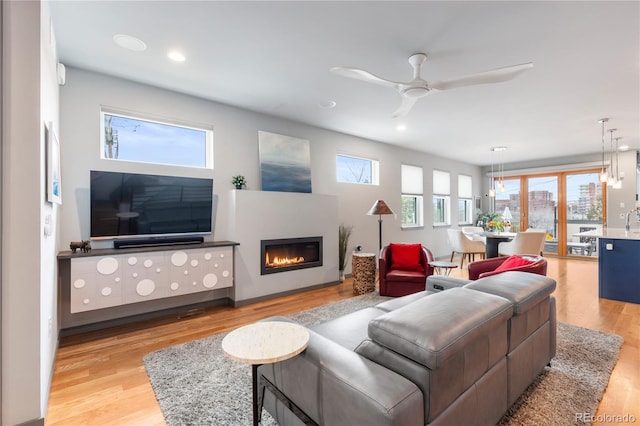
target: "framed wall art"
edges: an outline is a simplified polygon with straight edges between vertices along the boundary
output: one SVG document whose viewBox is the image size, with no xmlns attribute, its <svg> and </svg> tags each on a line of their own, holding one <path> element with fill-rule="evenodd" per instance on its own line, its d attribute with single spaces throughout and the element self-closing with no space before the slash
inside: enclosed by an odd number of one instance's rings
<svg viewBox="0 0 640 426">
<path fill-rule="evenodd" d="M 46 170 L 47 180 L 47 201 L 58 204 L 62 204 L 61 191 L 61 173 L 60 150 L 59 142 L 53 128 L 53 124 L 52 122 L 46 127 L 46 148 L 47 166 Z"/>
<path fill-rule="evenodd" d="M 288 192 L 311 193 L 310 142 L 306 140 L 272 133 L 259 131 L 258 135 L 259 143 L 260 167 L 262 191 L 275 191 Z"/>
</svg>

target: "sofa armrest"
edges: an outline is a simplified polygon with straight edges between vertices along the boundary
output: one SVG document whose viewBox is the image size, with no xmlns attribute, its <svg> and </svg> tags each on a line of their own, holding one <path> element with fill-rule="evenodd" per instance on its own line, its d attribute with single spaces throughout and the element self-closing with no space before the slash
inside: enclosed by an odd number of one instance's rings
<svg viewBox="0 0 640 426">
<path fill-rule="evenodd" d="M 266 364 L 259 367 L 259 374 L 267 379 L 312 419 L 319 424 L 413 425 L 424 425 L 423 395 L 417 386 L 407 379 L 310 330 L 310 336 L 308 348 L 300 354 L 288 360 L 272 364 Z M 287 424 L 288 415 L 283 405 L 273 399 L 265 398 L 265 407 L 281 426 Z M 284 320 L 276 317 L 272 320 Z"/>
<path fill-rule="evenodd" d="M 433 291 L 437 292 L 457 287 L 461 287 L 473 281 L 465 279 L 454 277 L 445 276 L 441 275 L 432 275 L 427 277 L 426 286 L 426 291 Z"/>
</svg>

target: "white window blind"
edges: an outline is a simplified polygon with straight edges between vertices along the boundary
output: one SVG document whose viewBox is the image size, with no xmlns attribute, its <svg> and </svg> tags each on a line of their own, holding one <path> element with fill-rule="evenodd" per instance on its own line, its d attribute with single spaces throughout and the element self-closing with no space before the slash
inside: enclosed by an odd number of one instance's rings
<svg viewBox="0 0 640 426">
<path fill-rule="evenodd" d="M 419 167 L 407 165 L 401 165 L 401 190 L 403 194 L 423 194 L 423 169 Z"/>
<path fill-rule="evenodd" d="M 436 170 L 433 170 L 433 194 L 448 195 L 450 194 L 450 173 Z"/>
<path fill-rule="evenodd" d="M 472 198 L 472 180 L 471 176 L 463 175 L 458 175 L 458 194 L 459 198 Z"/>
</svg>

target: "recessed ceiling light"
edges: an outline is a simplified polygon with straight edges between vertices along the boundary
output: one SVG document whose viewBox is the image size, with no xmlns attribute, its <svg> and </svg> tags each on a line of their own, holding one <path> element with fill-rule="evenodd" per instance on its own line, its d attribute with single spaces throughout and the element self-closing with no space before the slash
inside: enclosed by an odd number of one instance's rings
<svg viewBox="0 0 640 426">
<path fill-rule="evenodd" d="M 396 130 L 401 132 L 406 130 L 406 126 L 407 125 L 401 124 L 396 127 Z"/>
<path fill-rule="evenodd" d="M 168 56 L 171 60 L 178 62 L 183 62 L 186 60 L 185 55 L 178 51 L 169 51 Z"/>
<path fill-rule="evenodd" d="M 129 35 L 123 34 L 117 34 L 112 37 L 114 41 L 118 46 L 134 51 L 143 51 L 147 49 L 146 43 L 139 39 L 135 37 Z"/>
<path fill-rule="evenodd" d="M 499 152 L 507 150 L 507 147 L 505 146 L 496 146 L 491 148 L 491 151 L 495 152 Z"/>
<path fill-rule="evenodd" d="M 630 147 L 629 145 L 620 145 L 618 149 L 620 150 L 618 151 L 627 151 L 631 148 Z"/>
<path fill-rule="evenodd" d="M 326 100 L 328 101 L 324 101 L 318 104 L 319 106 L 320 107 L 324 109 L 330 109 L 334 108 L 337 104 L 335 101 L 331 100 Z"/>
</svg>

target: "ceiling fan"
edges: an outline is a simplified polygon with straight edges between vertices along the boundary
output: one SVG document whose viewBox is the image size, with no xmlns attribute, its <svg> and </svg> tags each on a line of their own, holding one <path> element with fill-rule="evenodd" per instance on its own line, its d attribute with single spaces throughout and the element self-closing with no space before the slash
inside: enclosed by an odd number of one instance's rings
<svg viewBox="0 0 640 426">
<path fill-rule="evenodd" d="M 397 82 L 380 78 L 365 70 L 347 67 L 334 67 L 329 70 L 339 75 L 393 88 L 397 90 L 403 98 L 400 107 L 393 113 L 393 118 L 407 115 L 418 99 L 423 97 L 432 91 L 447 90 L 465 86 L 503 82 L 510 80 L 533 67 L 533 63 L 528 63 L 506 67 L 452 79 L 433 82 L 428 82 L 421 78 L 421 69 L 427 58 L 425 53 L 416 53 L 409 57 L 408 62 L 413 68 L 413 79 L 409 82 Z"/>
</svg>

